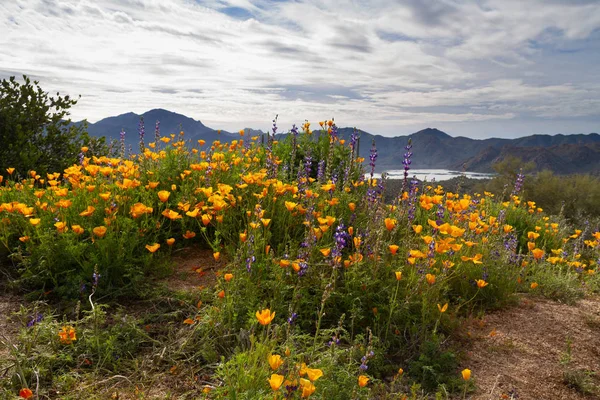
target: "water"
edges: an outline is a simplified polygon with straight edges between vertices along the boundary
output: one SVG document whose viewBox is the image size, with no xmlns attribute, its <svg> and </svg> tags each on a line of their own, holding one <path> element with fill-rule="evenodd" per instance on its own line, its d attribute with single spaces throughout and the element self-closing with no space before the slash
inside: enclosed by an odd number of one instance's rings
<svg viewBox="0 0 600 400">
<path fill-rule="evenodd" d="M 473 179 L 487 179 L 492 178 L 495 174 L 488 173 L 452 171 L 453 170 L 439 169 L 412 169 L 408 171 L 409 173 L 409 178 L 415 177 L 420 180 L 430 182 L 436 181 L 437 182 L 447 180 L 464 175 L 465 177 Z M 388 179 L 404 179 L 404 170 L 389 170 L 384 172 L 387 174 Z M 380 178 L 382 174 L 375 174 L 376 178 Z"/>
</svg>

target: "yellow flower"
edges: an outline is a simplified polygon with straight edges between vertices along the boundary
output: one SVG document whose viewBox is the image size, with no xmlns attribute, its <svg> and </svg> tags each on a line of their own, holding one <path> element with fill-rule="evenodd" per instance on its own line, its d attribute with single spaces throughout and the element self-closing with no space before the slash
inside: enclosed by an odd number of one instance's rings
<svg viewBox="0 0 600 400">
<path fill-rule="evenodd" d="M 397 221 L 396 219 L 389 218 L 385 218 L 384 222 L 387 230 L 389 231 L 393 230 L 396 225 Z"/>
<path fill-rule="evenodd" d="M 149 252 L 153 253 L 157 251 L 160 247 L 160 244 L 156 243 L 152 245 L 146 245 L 145 247 Z"/>
<path fill-rule="evenodd" d="M 309 380 L 304 379 L 300 377 L 300 385 L 302 388 L 302 392 L 301 397 L 303 398 L 307 398 L 315 392 L 316 388 L 313 383 Z"/>
<path fill-rule="evenodd" d="M 219 261 L 220 257 L 220 252 L 215 252 L 214 251 L 213 256 L 215 260 L 215 261 Z"/>
<path fill-rule="evenodd" d="M 172 220 L 181 219 L 182 217 L 178 212 L 168 209 L 167 209 L 162 212 L 163 217 L 164 216 Z"/>
<path fill-rule="evenodd" d="M 256 312 L 256 317 L 261 325 L 265 326 L 270 324 L 273 319 L 275 315 L 275 312 L 271 313 L 269 309 L 264 309 L 264 310 Z"/>
<path fill-rule="evenodd" d="M 432 274 L 426 274 L 426 280 L 428 284 L 433 285 L 436 281 L 436 276 Z"/>
<path fill-rule="evenodd" d="M 437 304 L 438 310 L 439 308 L 440 313 L 443 313 L 447 311 L 448 307 L 448 303 L 446 303 L 442 306 L 439 304 Z"/>
<path fill-rule="evenodd" d="M 41 222 L 41 219 L 39 218 L 31 218 L 29 221 L 31 225 L 36 226 Z"/>
<path fill-rule="evenodd" d="M 212 218 L 211 216 L 207 214 L 203 214 L 201 217 L 202 222 L 204 226 L 207 226 L 210 222 Z"/>
<path fill-rule="evenodd" d="M 79 214 L 80 216 L 84 216 L 85 217 L 90 216 L 94 213 L 95 209 L 93 206 L 88 206 L 87 209 Z"/>
<path fill-rule="evenodd" d="M 105 236 L 107 229 L 105 226 L 101 226 L 93 228 L 93 233 L 96 237 L 101 238 Z"/>
<path fill-rule="evenodd" d="M 190 239 L 195 237 L 197 233 L 187 230 L 185 234 L 181 235 L 186 239 Z"/>
<path fill-rule="evenodd" d="M 168 201 L 170 194 L 170 192 L 163 190 L 158 192 L 158 196 L 160 200 L 160 201 L 164 203 L 164 202 Z"/>
<path fill-rule="evenodd" d="M 297 203 L 286 201 L 285 202 L 285 206 L 287 210 L 291 212 L 292 211 L 296 208 L 297 204 Z"/>
<path fill-rule="evenodd" d="M 58 335 L 61 343 L 64 344 L 71 344 L 72 342 L 77 340 L 76 333 L 75 329 L 71 326 L 63 326 L 61 330 L 59 331 Z"/>
<path fill-rule="evenodd" d="M 321 369 L 316 369 L 306 368 L 306 373 L 309 380 L 313 382 L 317 380 L 324 375 Z"/>
<path fill-rule="evenodd" d="M 364 375 L 360 375 L 358 378 L 358 385 L 361 387 L 365 387 L 370 379 L 370 378 Z"/>
<path fill-rule="evenodd" d="M 478 288 L 483 288 L 489 284 L 489 283 L 482 279 L 480 279 L 476 281 Z"/>
<path fill-rule="evenodd" d="M 283 364 L 283 360 L 282 360 L 280 355 L 270 355 L 268 358 L 269 366 L 270 364 L 271 369 L 275 371 Z"/>
<path fill-rule="evenodd" d="M 471 370 L 469 369 L 465 369 L 461 371 L 462 377 L 465 381 L 468 381 L 471 377 Z"/>
<path fill-rule="evenodd" d="M 226 273 L 224 276 L 225 281 L 228 282 L 232 280 L 234 276 L 234 275 L 230 273 Z"/>
<path fill-rule="evenodd" d="M 541 259 L 544 255 L 545 254 L 544 250 L 537 248 L 535 248 L 532 250 L 531 251 L 535 259 L 537 260 Z"/>
<path fill-rule="evenodd" d="M 394 244 L 393 245 L 389 245 L 389 249 L 392 255 L 396 255 L 397 252 L 399 248 L 399 246 Z"/>
<path fill-rule="evenodd" d="M 396 271 L 395 274 L 395 276 L 398 281 L 402 279 L 402 272 L 400 271 Z"/>
<path fill-rule="evenodd" d="M 57 222 L 54 225 L 59 233 L 63 233 L 67 231 L 68 229 L 68 227 L 66 223 L 61 221 Z"/>
<path fill-rule="evenodd" d="M 324 257 L 328 257 L 330 255 L 331 251 L 330 247 L 325 249 L 320 249 L 320 251 Z"/>
<path fill-rule="evenodd" d="M 82 234 L 84 232 L 84 228 L 83 228 L 79 225 L 72 225 L 72 227 L 71 227 L 74 233 L 78 235 Z"/>
<path fill-rule="evenodd" d="M 272 389 L 272 390 L 277 391 L 281 386 L 284 380 L 284 376 L 282 375 L 276 374 L 272 374 L 270 378 L 268 381 Z"/>
<path fill-rule="evenodd" d="M 175 243 L 175 239 L 173 238 L 168 238 L 166 241 L 167 245 L 171 246 Z"/>
<path fill-rule="evenodd" d="M 23 237 L 19 237 L 19 240 L 24 243 L 30 240 L 30 237 L 28 236 L 21 236 Z"/>
<path fill-rule="evenodd" d="M 530 287 L 531 289 L 535 289 L 539 286 L 537 282 L 532 282 L 534 283 L 531 283 Z"/>
</svg>

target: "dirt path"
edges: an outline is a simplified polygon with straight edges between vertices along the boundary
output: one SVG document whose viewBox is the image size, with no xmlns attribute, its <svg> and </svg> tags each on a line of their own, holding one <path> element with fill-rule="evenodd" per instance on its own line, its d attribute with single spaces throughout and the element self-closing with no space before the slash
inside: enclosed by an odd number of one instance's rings
<svg viewBox="0 0 600 400">
<path fill-rule="evenodd" d="M 13 313 L 18 311 L 20 306 L 20 298 L 16 296 L 7 294 L 0 287 L 0 325 L 1 329 L 0 336 L 0 371 L 4 369 L 10 362 L 10 349 L 9 351 L 7 340 L 13 342 L 16 338 L 19 328 L 18 324 L 14 320 L 10 320 L 10 317 Z"/>
<path fill-rule="evenodd" d="M 482 321 L 472 324 L 470 329 L 471 341 L 466 344 L 470 361 L 467 367 L 471 369 L 478 389 L 470 398 L 474 400 L 502 399 L 537 400 L 559 400 L 600 399 L 600 297 L 583 299 L 575 305 L 567 305 L 540 298 L 523 297 L 518 306 L 489 314 Z M 585 371 L 591 372 L 586 384 L 580 385 L 579 390 L 566 384 L 563 374 L 566 370 L 571 377 L 567 380 L 577 387 L 579 378 L 587 376 Z M 586 386 L 595 393 L 585 395 L 581 393 L 581 386 Z"/>
</svg>

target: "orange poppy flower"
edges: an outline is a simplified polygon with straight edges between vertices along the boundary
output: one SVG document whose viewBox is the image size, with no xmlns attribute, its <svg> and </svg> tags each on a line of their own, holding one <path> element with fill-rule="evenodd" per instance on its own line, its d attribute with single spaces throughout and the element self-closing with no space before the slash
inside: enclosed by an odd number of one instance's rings
<svg viewBox="0 0 600 400">
<path fill-rule="evenodd" d="M 270 324 L 273 319 L 275 315 L 275 312 L 271 313 L 269 309 L 265 309 L 260 311 L 257 311 L 255 315 L 257 319 L 261 325 L 265 326 Z"/>
</svg>

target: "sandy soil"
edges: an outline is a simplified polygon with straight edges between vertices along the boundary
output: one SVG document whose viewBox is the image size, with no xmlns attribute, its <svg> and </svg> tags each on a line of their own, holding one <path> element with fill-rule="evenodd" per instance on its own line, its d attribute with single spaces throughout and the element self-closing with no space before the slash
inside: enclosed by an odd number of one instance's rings
<svg viewBox="0 0 600 400">
<path fill-rule="evenodd" d="M 600 390 L 598 375 L 600 375 L 600 298 L 590 298 L 582 300 L 575 305 L 567 305 L 540 298 L 522 297 L 518 306 L 489 314 L 481 321 L 475 321 L 469 326 L 470 342 L 466 344 L 470 361 L 466 368 L 470 368 L 479 390 L 469 398 L 476 400 L 501 399 L 538 400 L 600 399 Z M 590 385 L 595 394 L 585 395 L 564 383 L 563 371 L 588 371 L 595 375 L 590 377 Z M 570 346 L 570 357 L 567 356 Z"/>
</svg>

